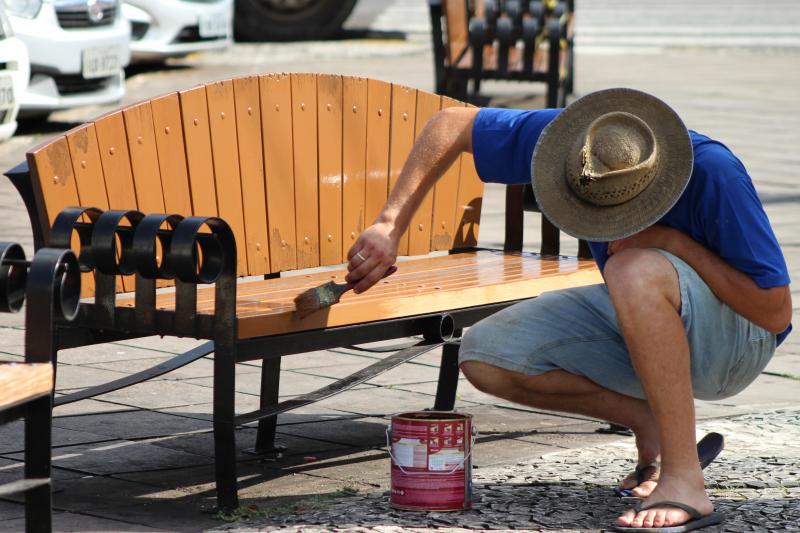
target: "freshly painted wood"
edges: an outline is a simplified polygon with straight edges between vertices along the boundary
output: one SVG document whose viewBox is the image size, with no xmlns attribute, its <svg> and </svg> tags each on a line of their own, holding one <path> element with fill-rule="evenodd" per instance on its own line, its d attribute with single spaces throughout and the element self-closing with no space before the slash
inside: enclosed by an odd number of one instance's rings
<svg viewBox="0 0 800 533">
<path fill-rule="evenodd" d="M 237 270 L 239 275 L 248 275 L 247 251 L 239 163 L 239 156 L 233 81 L 225 80 L 205 85 L 208 108 L 208 115 L 213 161 L 218 214 L 231 228 L 237 241 Z"/>
<path fill-rule="evenodd" d="M 434 202 L 432 219 L 431 250 L 448 250 L 453 247 L 455 232 L 454 226 L 456 205 L 457 205 L 461 164 L 460 157 L 452 164 L 435 185 L 434 194 Z M 442 97 L 442 108 L 455 107 L 463 107 L 462 102 L 446 97 Z"/>
<path fill-rule="evenodd" d="M 388 193 L 389 152 L 391 110 L 391 84 L 381 81 L 368 79 L 367 151 L 366 155 L 365 186 L 365 223 L 370 224 L 375 220 L 387 199 Z"/>
<path fill-rule="evenodd" d="M 400 174 L 414 142 L 417 90 L 404 86 L 392 84 L 392 120 L 391 124 L 389 190 L 393 188 Z M 408 230 L 400 238 L 398 249 L 398 255 L 408 255 Z"/>
<path fill-rule="evenodd" d="M 456 249 L 477 246 L 480 223 L 480 218 L 483 198 L 484 186 L 478 175 L 472 154 L 464 153 L 461 157 L 460 179 L 456 209 L 455 228 L 455 237 L 452 248 Z"/>
<path fill-rule="evenodd" d="M 345 77 L 343 89 L 343 158 L 342 257 L 346 260 L 347 254 L 366 224 L 364 211 L 366 190 L 365 177 L 367 134 L 367 106 L 368 90 L 366 78 Z"/>
<path fill-rule="evenodd" d="M 317 118 L 317 87 L 316 74 L 291 74 L 294 170 L 295 192 L 296 246 L 297 268 L 319 267 L 319 194 Z"/>
<path fill-rule="evenodd" d="M 284 74 L 263 75 L 259 79 L 262 115 L 263 149 L 265 165 L 269 227 L 269 238 L 271 270 L 275 272 L 290 270 L 296 268 L 294 169 L 291 97 L 291 84 L 289 76 Z"/>
<path fill-rule="evenodd" d="M 466 0 L 444 0 L 443 5 L 443 9 L 447 22 L 447 44 L 448 64 L 454 65 L 469 45 L 468 26 L 469 13 L 468 15 Z"/>
<path fill-rule="evenodd" d="M 95 121 L 95 127 L 102 166 L 105 178 L 109 209 L 120 210 L 131 210 L 140 209 L 136 194 L 136 190 L 133 178 L 123 115 L 121 111 L 117 111 L 108 114 Z M 135 290 L 134 276 L 123 276 L 122 282 L 125 291 L 131 291 Z"/>
<path fill-rule="evenodd" d="M 409 230 L 409 255 L 425 255 L 431 250 L 431 228 L 434 198 L 434 189 L 431 189 L 426 195 L 412 218 Z M 417 99 L 415 129 L 415 139 L 418 138 L 430 119 L 440 110 L 441 102 L 441 97 L 430 93 L 419 91 Z"/>
<path fill-rule="evenodd" d="M 171 214 L 192 214 L 192 206 L 181 117 L 180 102 L 178 93 L 171 93 L 150 101 L 153 121 L 165 211 Z"/>
<path fill-rule="evenodd" d="M 192 214 L 198 216 L 217 216 L 218 212 L 213 160 L 210 136 L 206 91 L 204 85 L 179 92 L 187 163 L 192 201 Z"/>
<path fill-rule="evenodd" d="M 27 157 L 29 168 L 31 169 L 34 195 L 40 217 L 39 223 L 42 228 L 46 243 L 52 223 L 60 211 L 65 207 L 79 205 L 77 190 L 66 137 L 61 136 L 28 152 Z"/>
<path fill-rule="evenodd" d="M 343 262 L 342 247 L 342 210 L 343 200 L 342 193 L 343 155 L 343 84 L 341 76 L 321 75 L 317 77 L 318 97 L 317 107 L 319 131 L 318 135 L 319 145 L 319 226 L 320 264 L 324 266 Z"/>
<path fill-rule="evenodd" d="M 53 365 L 49 363 L 0 363 L 0 410 L 8 408 L 50 394 L 52 390 L 54 381 Z"/>
<path fill-rule="evenodd" d="M 346 269 L 278 279 L 240 283 L 237 296 L 240 339 L 280 333 L 346 325 L 461 308 L 470 306 L 516 300 L 536 296 L 546 291 L 603 282 L 593 261 L 579 261 L 572 258 L 543 258 L 536 254 L 505 254 L 494 250 L 468 253 L 408 260 L 398 263 L 399 271 L 360 296 L 347 292 L 338 304 L 300 320 L 294 313 L 293 298 L 302 291 L 331 279 L 341 281 L 346 273 Z M 198 295 L 198 309 L 209 314 L 213 309 L 212 289 L 202 289 Z M 159 306 L 169 308 L 175 303 L 169 294 L 159 295 Z"/>
<path fill-rule="evenodd" d="M 270 272 L 268 226 L 261 124 L 261 111 L 258 76 L 233 79 L 236 113 L 236 124 L 238 140 L 238 154 L 241 178 L 246 241 L 244 245 L 247 251 L 248 271 L 249 275 L 262 275 Z"/>
<path fill-rule="evenodd" d="M 136 193 L 138 207 L 144 213 L 164 213 L 165 209 L 153 122 L 150 102 L 144 102 L 124 109 L 123 114 L 133 177 Z"/>
</svg>

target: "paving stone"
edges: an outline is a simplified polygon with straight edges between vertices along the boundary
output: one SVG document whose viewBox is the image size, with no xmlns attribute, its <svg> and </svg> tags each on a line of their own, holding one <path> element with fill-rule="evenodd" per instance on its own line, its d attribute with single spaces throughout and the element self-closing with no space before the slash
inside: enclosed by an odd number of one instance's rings
<svg viewBox="0 0 800 533">
<path fill-rule="evenodd" d="M 58 426 L 53 425 L 51 436 L 52 440 L 52 446 L 57 447 L 93 442 L 102 442 L 112 440 L 109 436 L 92 432 L 77 428 L 62 427 L 69 424 L 62 424 Z M 21 452 L 24 448 L 24 421 L 18 420 L 0 427 L 0 455 L 6 455 Z"/>
<path fill-rule="evenodd" d="M 388 419 L 373 417 L 354 419 L 344 419 L 304 424 L 283 425 L 279 431 L 283 434 L 312 436 L 317 439 L 362 448 L 386 446 L 386 430 L 389 424 Z"/>
<path fill-rule="evenodd" d="M 56 511 L 52 515 L 53 530 L 60 532 L 84 532 L 88 531 L 125 532 L 136 532 L 163 531 L 163 530 L 125 521 L 102 518 L 86 514 Z M 24 518 L 9 519 L 0 523 L 0 532 L 16 532 L 24 530 Z M 19 504 L 20 510 L 24 507 Z"/>
<path fill-rule="evenodd" d="M 200 420 L 147 410 L 133 410 L 117 413 L 100 413 L 81 416 L 60 417 L 54 419 L 53 424 L 54 428 L 67 428 L 73 431 L 93 432 L 94 434 L 116 439 L 144 438 L 183 433 L 211 429 L 210 424 Z"/>
</svg>

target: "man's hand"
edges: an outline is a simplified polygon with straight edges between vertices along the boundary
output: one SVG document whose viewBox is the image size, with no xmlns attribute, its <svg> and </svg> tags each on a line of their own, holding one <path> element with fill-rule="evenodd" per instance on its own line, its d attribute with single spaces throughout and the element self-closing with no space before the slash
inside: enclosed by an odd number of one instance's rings
<svg viewBox="0 0 800 533">
<path fill-rule="evenodd" d="M 654 225 L 626 238 L 609 242 L 607 250 L 609 256 L 626 249 L 631 248 L 658 248 L 673 253 L 675 241 L 680 238 L 679 231 L 670 227 L 659 225 Z"/>
<path fill-rule="evenodd" d="M 348 252 L 348 275 L 344 278 L 347 282 L 355 285 L 354 292 L 359 293 L 366 291 L 381 279 L 389 267 L 394 264 L 397 256 L 398 245 L 396 233 L 392 225 L 378 222 L 372 225 L 362 232 L 358 239 Z"/>
</svg>

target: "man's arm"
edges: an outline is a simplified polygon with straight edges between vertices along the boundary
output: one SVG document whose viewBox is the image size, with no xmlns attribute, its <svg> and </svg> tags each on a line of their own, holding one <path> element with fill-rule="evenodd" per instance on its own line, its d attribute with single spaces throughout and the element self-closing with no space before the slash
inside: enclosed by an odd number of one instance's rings
<svg viewBox="0 0 800 533">
<path fill-rule="evenodd" d="M 345 281 L 355 284 L 355 292 L 360 293 L 373 286 L 396 260 L 399 240 L 407 228 L 415 212 L 431 188 L 462 152 L 472 152 L 472 128 L 478 108 L 454 108 L 439 111 L 427 124 L 418 137 L 391 193 L 381 212 L 373 224 L 364 230 L 348 253 L 348 274 Z"/>
<path fill-rule="evenodd" d="M 656 225 L 625 239 L 610 242 L 608 246 L 609 256 L 626 248 L 642 248 L 655 247 L 667 251 L 680 258 L 692 267 L 701 277 L 718 298 L 738 313 L 757 325 L 773 333 L 779 333 L 785 330 L 791 321 L 792 313 L 791 294 L 788 285 L 764 289 L 759 287 L 750 276 L 732 267 L 718 255 L 679 230 L 665 226 Z"/>
</svg>

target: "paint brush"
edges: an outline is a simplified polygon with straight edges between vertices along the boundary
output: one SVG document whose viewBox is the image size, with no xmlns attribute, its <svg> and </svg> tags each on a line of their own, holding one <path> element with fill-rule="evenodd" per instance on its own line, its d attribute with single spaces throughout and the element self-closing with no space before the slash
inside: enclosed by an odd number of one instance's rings
<svg viewBox="0 0 800 533">
<path fill-rule="evenodd" d="M 322 285 L 307 290 L 298 295 L 294 300 L 297 314 L 299 318 L 304 318 L 321 309 L 329 307 L 339 302 L 342 295 L 346 292 L 353 289 L 354 285 L 350 283 L 337 283 L 330 281 Z M 397 266 L 391 266 L 382 277 L 381 279 L 385 278 L 397 271 Z"/>
</svg>

